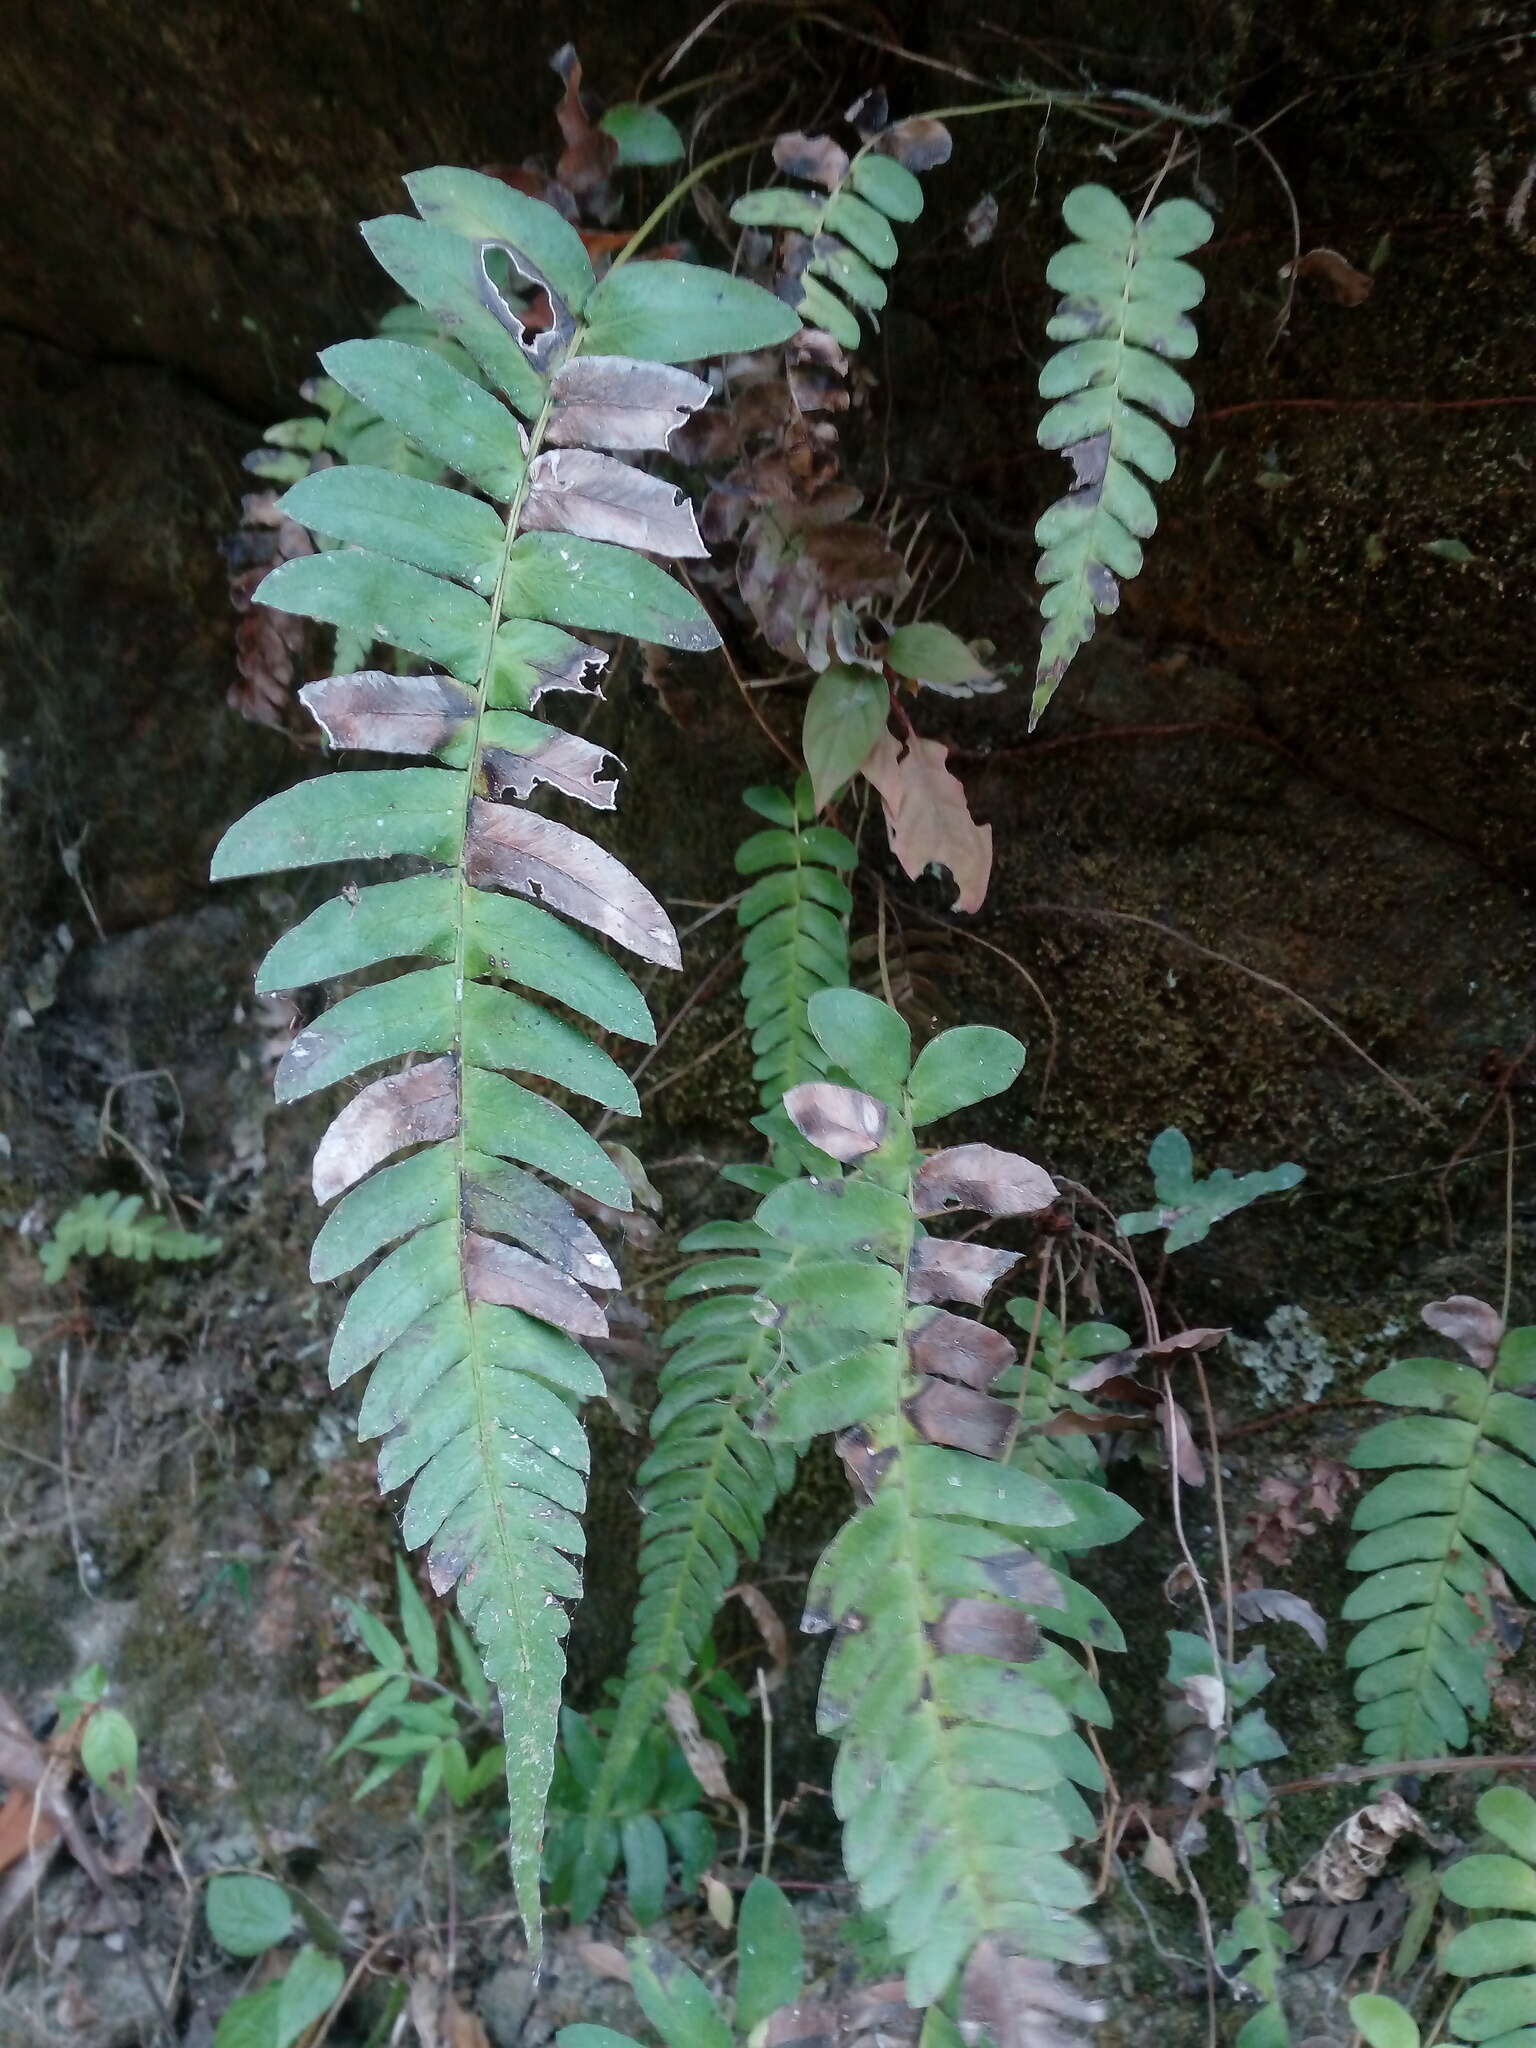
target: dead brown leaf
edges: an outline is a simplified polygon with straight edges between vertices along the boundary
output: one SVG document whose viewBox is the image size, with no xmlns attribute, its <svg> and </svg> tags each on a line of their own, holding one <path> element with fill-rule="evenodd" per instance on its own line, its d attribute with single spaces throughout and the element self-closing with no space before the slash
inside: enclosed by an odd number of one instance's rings
<svg viewBox="0 0 1536 2048">
<path fill-rule="evenodd" d="M 313 1161 L 312 1185 L 317 1202 L 328 1204 L 392 1153 L 410 1145 L 454 1136 L 459 1122 L 458 1062 L 450 1054 L 399 1073 L 385 1075 L 362 1088 L 332 1121 L 318 1147 Z"/>
<path fill-rule="evenodd" d="M 691 502 L 675 485 L 612 457 L 587 449 L 566 447 L 536 456 L 528 471 L 529 485 L 521 519 L 524 529 L 560 532 L 670 558 L 707 558 L 709 552 L 699 532 Z"/>
<path fill-rule="evenodd" d="M 633 451 L 666 449 L 673 436 L 711 397 L 710 385 L 687 370 L 625 357 L 579 356 L 571 358 L 554 373 L 550 392 L 555 404 L 545 435 L 546 445 Z"/>
<path fill-rule="evenodd" d="M 886 1104 L 861 1091 L 825 1081 L 800 1084 L 786 1092 L 783 1106 L 792 1123 L 809 1142 L 841 1163 L 850 1163 L 878 1149 L 885 1136 L 889 1115 Z"/>
<path fill-rule="evenodd" d="M 770 1669 L 763 1680 L 770 1691 L 778 1689 L 787 1670 L 789 1661 L 788 1635 L 782 1620 L 766 1595 L 760 1588 L 747 1582 L 740 1582 L 727 1589 L 726 1598 L 739 1598 L 755 1622 L 770 1659 Z"/>
<path fill-rule="evenodd" d="M 332 748 L 418 755 L 436 754 L 473 716 L 476 706 L 475 694 L 450 677 L 432 674 L 398 675 L 385 671 L 365 670 L 308 683 L 297 693 Z"/>
<path fill-rule="evenodd" d="M 676 969 L 682 960 L 675 931 L 663 907 L 620 862 L 590 840 L 555 821 L 523 809 L 472 798 L 466 844 L 466 870 L 473 886 L 496 887 L 530 896 L 604 933 L 642 958 Z"/>
<path fill-rule="evenodd" d="M 582 69 L 573 44 L 567 43 L 550 59 L 551 66 L 566 88 L 555 112 L 565 147 L 556 165 L 556 177 L 599 221 L 611 218 L 613 205 L 608 182 L 619 157 L 619 143 L 592 121 L 581 95 Z"/>
<path fill-rule="evenodd" d="M 1040 1214 L 1057 1200 L 1057 1188 L 1049 1173 L 1021 1156 L 980 1142 L 946 1149 L 928 1157 L 915 1177 L 912 1190 L 915 1211 L 921 1218 L 957 1210 L 976 1210 L 995 1217 Z"/>
<path fill-rule="evenodd" d="M 908 1358 L 915 1372 L 934 1375 L 985 1391 L 1015 1360 L 1018 1352 L 1005 1336 L 973 1320 L 933 1306 L 927 1316 L 910 1324 L 907 1333 Z"/>
<path fill-rule="evenodd" d="M 929 1237 L 919 1241 L 908 1269 L 908 1299 L 915 1304 L 956 1301 L 980 1307 L 989 1291 L 1018 1261 L 1022 1254 L 969 1241 L 942 1240 Z"/>
<path fill-rule="evenodd" d="M 1381 1874 L 1397 1845 L 1406 1839 L 1433 1840 L 1423 1819 L 1396 1790 L 1389 1790 L 1336 1825 L 1312 1860 L 1283 1888 L 1282 1897 L 1288 1904 L 1318 1899 L 1330 1905 L 1360 1901 Z"/>
<path fill-rule="evenodd" d="M 992 827 L 977 825 L 970 814 L 963 785 L 946 767 L 948 748 L 940 741 L 912 737 L 904 742 L 889 732 L 881 734 L 862 771 L 880 793 L 892 851 L 906 874 L 915 880 L 932 864 L 949 870 L 956 887 L 956 908 L 967 913 L 978 910 L 985 898 L 992 866 Z"/>
<path fill-rule="evenodd" d="M 469 1299 L 514 1308 L 580 1337 L 600 1339 L 608 1335 L 607 1317 L 581 1286 L 562 1272 L 521 1249 L 469 1231 L 463 1239 L 463 1270 Z"/>
<path fill-rule="evenodd" d="M 1474 1364 L 1484 1370 L 1492 1370 L 1503 1338 L 1505 1327 L 1502 1317 L 1489 1305 L 1474 1297 L 1453 1296 L 1427 1305 L 1421 1310 L 1421 1319 L 1430 1329 L 1458 1346 Z"/>
<path fill-rule="evenodd" d="M 1357 307 L 1369 298 L 1374 288 L 1374 279 L 1350 263 L 1339 251 L 1329 247 L 1315 247 L 1281 268 L 1281 278 L 1314 279 L 1336 303 Z"/>
</svg>

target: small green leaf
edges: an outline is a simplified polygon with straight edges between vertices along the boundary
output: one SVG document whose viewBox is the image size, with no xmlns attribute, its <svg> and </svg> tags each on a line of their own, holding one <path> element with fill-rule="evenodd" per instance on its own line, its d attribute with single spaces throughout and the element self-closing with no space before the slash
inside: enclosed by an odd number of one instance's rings
<svg viewBox="0 0 1536 2048">
<path fill-rule="evenodd" d="M 916 176 L 892 157 L 881 152 L 865 150 L 854 157 L 850 172 L 850 182 L 856 192 L 890 218 L 905 222 L 915 220 L 921 213 L 924 202 L 922 188 Z"/>
<path fill-rule="evenodd" d="M 784 1893 L 769 1878 L 754 1876 L 742 1900 L 738 1920 L 736 2011 L 736 2031 L 747 2035 L 774 2012 L 798 2000 L 804 1976 L 803 1942 L 794 1911 Z"/>
<path fill-rule="evenodd" d="M 1529 1864 L 1536 1865 L 1536 1799 L 1517 1786 L 1497 1786 L 1483 1793 L 1477 1802 L 1476 1813 L 1481 1825 Z"/>
<path fill-rule="evenodd" d="M 633 1988 L 642 2008 L 669 2048 L 733 2048 L 731 2033 L 716 2001 L 704 1982 L 668 1951 L 639 1938 L 628 1944 Z"/>
<path fill-rule="evenodd" d="M 363 1645 L 379 1667 L 391 1672 L 402 1672 L 407 1664 L 403 1647 L 384 1623 L 357 1602 L 347 1601 L 345 1605 L 357 1629 Z"/>
<path fill-rule="evenodd" d="M 658 108 L 634 102 L 623 102 L 610 107 L 601 117 L 599 126 L 619 144 L 618 164 L 622 167 L 657 166 L 681 161 L 686 154 L 683 139 L 673 122 Z"/>
<path fill-rule="evenodd" d="M 830 1058 L 843 1068 L 857 1086 L 894 1101 L 912 1068 L 911 1031 L 899 1013 L 873 995 L 853 989 L 826 989 L 810 997 L 806 1012 L 812 1031 Z"/>
<path fill-rule="evenodd" d="M 125 1807 L 131 1804 L 137 1781 L 138 1742 L 135 1730 L 125 1715 L 111 1707 L 98 1707 L 87 1722 L 81 1744 L 81 1761 L 90 1779 L 116 1803 Z"/>
<path fill-rule="evenodd" d="M 1305 1179 L 1305 1170 L 1290 1162 L 1267 1170 L 1239 1176 L 1219 1167 L 1203 1180 L 1195 1178 L 1192 1152 L 1187 1139 L 1173 1126 L 1158 1135 L 1148 1152 L 1159 1209 L 1120 1216 L 1119 1227 L 1128 1236 L 1166 1228 L 1165 1251 L 1173 1252 L 1203 1241 L 1214 1224 L 1267 1194 L 1289 1190 Z"/>
<path fill-rule="evenodd" d="M 19 1376 L 32 1363 L 32 1353 L 21 1342 L 13 1325 L 0 1325 L 0 1400 L 4 1400 L 14 1389 Z"/>
<path fill-rule="evenodd" d="M 231 1955 L 254 1957 L 288 1939 L 293 1931 L 294 1913 L 286 1890 L 272 1879 L 254 1874 L 218 1874 L 209 1879 L 205 1904 L 208 1929 L 214 1940 Z"/>
<path fill-rule="evenodd" d="M 1477 559 L 1473 551 L 1459 538 L 1445 537 L 1422 543 L 1423 551 L 1428 552 L 1440 559 L 1461 567 Z"/>
<path fill-rule="evenodd" d="M 401 1624 L 415 1669 L 425 1678 L 436 1679 L 439 1667 L 439 1648 L 436 1625 L 403 1560 L 397 1556 L 395 1561 Z"/>
<path fill-rule="evenodd" d="M 910 1113 L 913 1124 L 920 1127 L 972 1104 L 999 1095 L 1012 1085 L 1025 1063 L 1025 1048 L 1007 1032 L 987 1026 L 962 1026 L 942 1033 L 920 1051 L 910 1077 Z"/>
<path fill-rule="evenodd" d="M 556 2036 L 557 2048 L 642 2048 L 633 2037 L 623 2035 L 603 2026 L 589 2023 L 575 2023 L 560 2030 Z"/>
<path fill-rule="evenodd" d="M 889 710 L 889 690 L 883 679 L 866 669 L 835 665 L 818 676 L 806 705 L 802 738 L 802 746 L 818 809 L 831 801 L 847 781 L 859 770 L 884 728 Z"/>
<path fill-rule="evenodd" d="M 462 778 L 451 771 L 428 768 L 399 768 L 390 770 L 331 773 L 302 782 L 263 801 L 227 831 L 214 853 L 210 874 L 216 880 L 352 859 L 378 859 L 407 853 L 445 862 L 453 860 L 462 831 Z"/>
<path fill-rule="evenodd" d="M 667 1842 L 657 1821 L 651 1815 L 642 1813 L 625 1818 L 619 1826 L 625 1870 L 627 1902 L 637 1924 L 645 1928 L 659 1919 L 664 1907 L 668 1865 Z"/>
<path fill-rule="evenodd" d="M 433 351 L 376 337 L 337 344 L 322 352 L 321 359 L 330 375 L 363 402 L 398 425 L 409 438 L 449 467 L 504 501 L 516 496 L 525 468 L 518 422 L 503 404 L 481 386 L 462 376 Z M 439 487 L 420 485 L 422 492 Z"/>
<path fill-rule="evenodd" d="M 896 629 L 885 646 L 884 657 L 887 665 L 904 677 L 947 691 L 983 689 L 995 683 L 991 673 L 960 637 L 938 623 L 923 621 Z"/>
</svg>

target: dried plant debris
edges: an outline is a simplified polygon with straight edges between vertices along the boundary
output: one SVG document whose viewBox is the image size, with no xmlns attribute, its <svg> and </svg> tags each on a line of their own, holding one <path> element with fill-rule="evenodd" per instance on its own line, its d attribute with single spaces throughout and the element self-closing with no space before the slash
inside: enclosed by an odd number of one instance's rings
<svg viewBox="0 0 1536 2048">
<path fill-rule="evenodd" d="M 1165 428 L 1188 424 L 1195 400 L 1186 379 L 1171 365 L 1194 356 L 1198 336 L 1188 313 L 1204 296 L 1203 278 L 1183 258 L 1206 243 L 1214 226 L 1205 210 L 1188 199 L 1167 200 L 1134 219 L 1120 199 L 1103 185 L 1084 185 L 1068 194 L 1062 216 L 1075 239 L 1051 257 L 1046 280 L 1064 294 L 1046 332 L 1063 346 L 1040 371 L 1039 394 L 1052 402 L 1037 431 L 1041 447 L 1059 450 L 1073 465 L 1073 489 L 1040 517 L 1035 533 L 1044 550 L 1037 567 L 1044 627 L 1030 725 L 1037 724 L 1073 658 L 1094 633 L 1097 617 L 1118 609 L 1121 582 L 1140 573 L 1143 541 L 1155 531 L 1158 514 L 1147 484 L 1166 481 L 1175 467 L 1174 443 Z"/>
</svg>

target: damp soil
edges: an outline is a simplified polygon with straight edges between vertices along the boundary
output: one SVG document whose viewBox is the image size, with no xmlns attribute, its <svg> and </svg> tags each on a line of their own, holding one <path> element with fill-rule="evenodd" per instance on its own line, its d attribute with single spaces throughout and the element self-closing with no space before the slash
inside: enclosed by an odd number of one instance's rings
<svg viewBox="0 0 1536 2048">
<path fill-rule="evenodd" d="M 988 1131 L 1123 1209 L 1145 1201 L 1147 1141 L 1177 1122 L 1206 1165 L 1304 1164 L 1301 1191 L 1230 1222 L 1161 1279 L 1176 1315 L 1231 1327 L 1253 1348 L 1217 1375 L 1229 1521 L 1241 1537 L 1267 1480 L 1302 1484 L 1353 1439 L 1358 1386 L 1448 1291 L 1499 1297 L 1512 1232 L 1516 1311 L 1529 1306 L 1532 1186 L 1519 1151 L 1506 1221 L 1505 1102 L 1526 1144 L 1526 1072 L 1497 1087 L 1531 1041 L 1536 712 L 1531 683 L 1536 205 L 1523 212 L 1536 69 L 1513 9 L 1313 1 L 1283 10 L 1098 0 L 982 19 L 948 4 L 797 26 L 757 91 L 717 114 L 716 146 L 791 121 L 810 126 L 875 81 L 904 109 L 968 96 L 947 66 L 1003 81 L 1022 72 L 1229 110 L 1179 169 L 1218 214 L 1192 424 L 1143 574 L 1030 738 L 1034 518 L 1062 481 L 1031 439 L 1057 200 L 1082 177 L 1145 178 L 1147 150 L 1110 162 L 1065 114 L 956 122 L 956 152 L 912 232 L 846 445 L 867 494 L 923 536 L 950 624 L 991 641 L 1019 680 L 999 698 L 914 705 L 922 731 L 946 739 L 997 856 L 985 909 L 957 920 L 937 879 L 910 884 L 867 833 L 859 932 L 885 918 L 922 1018 L 1000 1023 L 1028 1042 L 1026 1073 Z M 207 856 L 228 820 L 314 767 L 312 754 L 227 709 L 232 636 L 219 543 L 237 517 L 241 460 L 325 344 L 383 309 L 352 231 L 419 161 L 513 162 L 547 147 L 548 51 L 576 32 L 590 78 L 623 88 L 694 21 L 687 8 L 558 10 L 377 0 L 365 10 L 140 10 L 72 0 L 13 26 L 0 150 L 15 176 L 0 294 L 0 628 L 7 642 L 0 713 L 0 1297 L 36 1358 L 0 1420 L 0 1691 L 41 1732 L 56 1688 L 99 1658 L 136 1723 L 167 1832 L 118 1886 L 127 1936 L 63 1860 L 0 1940 L 0 2043 L 152 2039 L 135 1954 L 164 1982 L 178 1953 L 176 2037 L 198 2043 L 238 1981 L 198 1932 L 187 1886 L 218 1866 L 266 1861 L 381 1960 L 354 2041 L 384 2014 L 385 1976 L 445 1968 L 499 2048 L 579 2017 L 633 2025 L 628 1998 L 569 1937 L 533 2007 L 498 1873 L 388 1799 L 357 1805 L 310 1700 L 357 1667 L 342 1595 L 389 1607 L 395 1524 L 324 1365 L 337 1296 L 308 1284 L 308 1161 L 325 1106 L 271 1107 L 271 1072 L 294 1016 L 250 995 L 254 960 L 324 889 L 305 876 L 211 890 Z M 731 848 L 749 827 L 738 792 L 780 768 L 722 665 L 689 658 L 653 681 L 624 666 L 593 729 L 627 764 L 611 845 L 693 930 L 681 974 L 650 989 L 669 1036 L 648 1073 L 643 1152 L 664 1202 L 658 1240 L 626 1255 L 634 1318 L 610 1358 L 618 1400 L 597 1418 L 590 1588 L 572 1634 L 573 1697 L 590 1706 L 621 1661 L 633 1595 L 633 1481 L 678 1237 L 723 1206 L 714 1168 L 744 1151 L 755 1100 L 729 988 Z M 1108 1751 L 1125 1801 L 1164 1800 L 1169 1746 L 1157 1699 L 1175 1553 L 1160 1479 L 1134 1445 L 1117 1472 L 1154 1536 L 1101 1566 L 1097 1589 L 1134 1625 L 1102 1675 L 1121 1721 Z M 1115 2040 L 1157 2017 L 1168 2041 L 1206 2038 L 1190 1905 L 1134 1869 L 1108 1903 Z M 152 1193 L 224 1243 L 211 1263 L 162 1270 L 89 1263 L 45 1289 L 35 1243 L 69 1201 L 95 1190 Z M 772 1734 L 796 1881 L 830 1878 L 826 1752 L 810 1727 L 820 1649 L 795 1640 Z M 1301 1778 L 1355 1755 L 1340 1631 L 1321 1652 L 1291 1632 L 1271 1704 Z M 758 1574 L 786 1621 L 847 1492 L 829 1456 L 775 1520 Z M 1281 1582 L 1335 1616 L 1345 1588 L 1342 1530 L 1317 1517 Z M 1335 248 L 1371 280 L 1363 303 L 1340 304 L 1314 270 L 1289 284 L 1294 205 L 1303 249 Z M 1289 1871 L 1347 1806 L 1337 1792 L 1289 1802 L 1275 1848 Z M 1299 2031 L 1340 2039 L 1340 1967 L 1295 1972 Z M 770 46 L 750 9 L 693 52 L 699 74 Z M 1530 1747 L 1536 1699 L 1515 1661 L 1490 1744 Z M 672 1924 L 696 1964 L 718 1964 L 723 1939 L 693 1904 Z M 1209 1559 L 1216 1535 L 1207 1494 L 1191 1504 L 1191 1543 Z M 1437 1825 L 1465 1823 L 1462 1791 L 1428 1788 Z M 750 1623 L 733 1614 L 721 1644 L 751 1668 Z M 996 231 L 973 246 L 965 225 L 991 193 Z M 1213 1911 L 1237 1901 L 1230 1861 L 1211 1878 Z M 760 1738 L 745 1730 L 742 1775 L 758 1783 Z M 595 1934 L 623 1939 L 618 1901 Z M 1131 1313 L 1105 1277 L 1104 1314 Z"/>
</svg>

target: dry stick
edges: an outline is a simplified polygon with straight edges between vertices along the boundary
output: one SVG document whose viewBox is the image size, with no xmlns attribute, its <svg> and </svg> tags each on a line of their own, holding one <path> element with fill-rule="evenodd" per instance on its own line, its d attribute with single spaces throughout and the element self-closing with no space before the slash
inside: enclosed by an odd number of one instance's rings
<svg viewBox="0 0 1536 2048">
<path fill-rule="evenodd" d="M 1227 954 L 1202 944 L 1171 926 L 1142 914 L 1088 907 L 1035 902 L 1022 906 L 1025 914 L 1033 913 L 1099 922 L 1124 923 L 1155 931 L 1198 955 L 1218 963 L 1291 1000 L 1354 1053 L 1419 1114 L 1439 1125 L 1444 1121 L 1401 1081 L 1387 1070 L 1323 1010 L 1293 987 Z"/>
<path fill-rule="evenodd" d="M 1501 1098 L 1506 1099 L 1513 1081 L 1536 1048 L 1536 1034 L 1532 1034 L 1512 1061 L 1507 1063 L 1496 1085 L 1491 1098 L 1484 1108 L 1472 1130 L 1454 1149 L 1450 1159 L 1439 1175 L 1437 1186 L 1448 1243 L 1452 1247 L 1455 1241 L 1446 1184 L 1451 1172 L 1465 1162 L 1494 1115 Z M 1502 1149 L 1508 1162 L 1508 1145 Z"/>
<path fill-rule="evenodd" d="M 1503 1755 L 1399 1760 L 1379 1760 L 1374 1764 L 1346 1767 L 1311 1777 L 1285 1782 L 1269 1788 L 1271 1799 L 1284 1795 L 1402 1776 L 1454 1773 L 1477 1770 L 1497 1771 L 1504 1770 L 1536 1771 L 1536 1754 Z"/>
<path fill-rule="evenodd" d="M 1209 1461 L 1212 1478 L 1212 1500 L 1220 1563 L 1225 1625 L 1225 1657 L 1229 1664 L 1235 1661 L 1235 1607 L 1227 1524 L 1224 1509 L 1223 1482 L 1221 1470 L 1221 1449 L 1207 1375 L 1197 1351 L 1191 1355 L 1205 1417 L 1209 1441 Z"/>
<path fill-rule="evenodd" d="M 1495 396 L 1451 399 L 1415 398 L 1411 399 L 1371 398 L 1277 397 L 1251 400 L 1205 411 L 1202 417 L 1209 423 L 1258 411 L 1279 409 L 1350 411 L 1456 411 L 1536 404 L 1536 394 L 1507 394 Z"/>
</svg>

